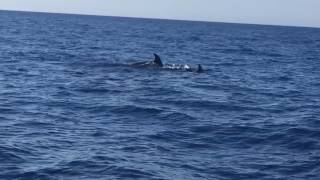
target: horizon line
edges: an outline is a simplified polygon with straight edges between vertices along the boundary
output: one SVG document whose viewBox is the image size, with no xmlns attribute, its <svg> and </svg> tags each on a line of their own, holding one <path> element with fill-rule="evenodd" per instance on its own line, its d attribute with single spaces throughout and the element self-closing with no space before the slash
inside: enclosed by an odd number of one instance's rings
<svg viewBox="0 0 320 180">
<path fill-rule="evenodd" d="M 249 23 L 243 22 L 228 22 L 220 21 L 200 20 L 184 19 L 164 18 L 148 17 L 132 16 L 110 15 L 98 14 L 74 13 L 62 12 L 42 11 L 38 11 L 20 10 L 16 10 L 10 9 L 12 10 L 4 9 L 0 9 L 0 11 L 15 12 L 35 13 L 53 14 L 68 15 L 90 16 L 107 17 L 126 18 L 138 19 L 157 20 L 179 21 L 193 22 L 214 23 L 233 24 L 247 25 L 264 26 L 282 27 L 301 28 L 308 28 L 319 29 L 320 27 L 316 26 L 293 25 L 270 24 Z"/>
</svg>

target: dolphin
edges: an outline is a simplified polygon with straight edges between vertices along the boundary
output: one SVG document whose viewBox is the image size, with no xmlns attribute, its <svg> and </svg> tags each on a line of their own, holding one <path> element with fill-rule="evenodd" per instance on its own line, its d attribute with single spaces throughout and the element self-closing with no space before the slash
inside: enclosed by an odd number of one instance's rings
<svg viewBox="0 0 320 180">
<path fill-rule="evenodd" d="M 159 55 L 154 53 L 154 59 L 153 61 L 145 62 L 138 62 L 131 64 L 132 66 L 139 67 L 147 67 L 160 68 L 170 70 L 184 70 L 190 72 L 201 73 L 204 71 L 201 65 L 199 63 L 197 67 L 198 68 L 191 68 L 189 65 L 185 64 L 186 65 L 180 64 L 164 64 L 161 59 Z"/>
</svg>

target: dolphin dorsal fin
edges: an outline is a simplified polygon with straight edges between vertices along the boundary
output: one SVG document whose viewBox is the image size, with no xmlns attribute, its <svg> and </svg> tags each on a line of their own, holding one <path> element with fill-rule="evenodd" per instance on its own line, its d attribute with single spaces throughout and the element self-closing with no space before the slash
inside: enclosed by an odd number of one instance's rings
<svg viewBox="0 0 320 180">
<path fill-rule="evenodd" d="M 201 65 L 199 64 L 198 63 L 198 67 L 196 72 L 198 73 L 202 73 L 203 71 L 203 69 Z"/>
<path fill-rule="evenodd" d="M 163 64 L 161 60 L 160 56 L 154 53 L 154 56 L 155 58 L 153 62 L 157 65 L 161 67 L 163 66 Z"/>
</svg>

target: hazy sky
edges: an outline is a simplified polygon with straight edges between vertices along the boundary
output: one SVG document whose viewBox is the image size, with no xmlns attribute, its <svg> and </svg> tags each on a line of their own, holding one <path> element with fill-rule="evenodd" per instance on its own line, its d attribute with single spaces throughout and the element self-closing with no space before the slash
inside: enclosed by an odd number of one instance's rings
<svg viewBox="0 0 320 180">
<path fill-rule="evenodd" d="M 175 19 L 198 20 L 212 21 L 248 23 L 263 24 L 288 25 L 305 26 L 313 26 L 320 27 L 320 0 L 0 0 L 0 9 L 54 12 L 103 15 L 122 16 L 139 17 L 158 18 Z"/>
</svg>

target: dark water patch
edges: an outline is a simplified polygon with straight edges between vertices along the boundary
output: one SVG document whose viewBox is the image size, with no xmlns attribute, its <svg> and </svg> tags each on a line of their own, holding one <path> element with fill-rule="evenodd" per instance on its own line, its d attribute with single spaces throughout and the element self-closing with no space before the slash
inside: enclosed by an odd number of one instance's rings
<svg viewBox="0 0 320 180">
<path fill-rule="evenodd" d="M 119 176 L 120 179 L 152 179 L 154 178 L 154 175 L 145 171 L 136 169 L 121 167 L 117 167 L 119 168 L 112 169 L 112 173 L 111 174 Z M 114 173 L 116 174 L 113 174 Z"/>
<path fill-rule="evenodd" d="M 0 113 L 5 114 L 13 114 L 17 112 L 15 109 L 7 108 L 1 108 L 0 106 Z"/>
<path fill-rule="evenodd" d="M 84 88 L 82 89 L 77 89 L 75 90 L 83 93 L 101 94 L 112 94 L 122 92 L 118 90 L 112 90 L 101 88 Z"/>
<path fill-rule="evenodd" d="M 1 157 L 1 162 L 4 163 L 22 163 L 26 161 L 21 157 L 17 155 L 13 152 L 12 153 L 10 152 L 2 152 L 0 153 Z"/>
<path fill-rule="evenodd" d="M 243 106 L 239 104 L 232 103 L 218 102 L 202 100 L 203 101 L 195 100 L 189 100 L 191 101 L 185 100 L 181 100 L 179 101 L 167 101 L 168 104 L 173 104 L 176 106 L 181 106 L 187 108 L 197 108 L 201 109 L 202 107 L 206 107 L 212 110 L 213 111 L 223 111 L 240 112 L 244 112 L 250 110 L 257 111 L 255 110 L 259 111 L 260 109 L 259 107 L 247 106 L 249 105 Z"/>
<path fill-rule="evenodd" d="M 162 111 L 162 110 L 154 108 L 147 108 L 135 106 L 130 105 L 126 105 L 128 106 L 114 107 L 111 111 L 111 112 L 124 115 L 129 114 L 134 115 L 149 116 L 153 116 L 161 113 Z"/>
<path fill-rule="evenodd" d="M 198 134 L 208 133 L 209 134 L 213 133 L 218 130 L 219 130 L 220 126 L 208 125 L 205 125 L 201 126 L 197 126 L 191 127 L 191 129 L 190 130 L 195 133 Z"/>
<path fill-rule="evenodd" d="M 54 124 L 47 122 L 43 121 L 39 120 L 41 121 L 33 120 L 31 118 L 31 120 L 21 123 L 16 124 L 16 126 L 29 127 L 36 127 L 40 128 L 38 127 L 46 128 L 50 127 Z"/>
<path fill-rule="evenodd" d="M 194 139 L 193 142 L 187 142 L 183 143 L 183 145 L 182 146 L 189 149 L 201 151 L 199 150 L 205 150 L 214 148 L 215 147 L 211 145 L 214 143 L 202 142 L 201 141 L 201 140 Z"/>
<path fill-rule="evenodd" d="M 8 164 L 15 163 L 22 163 L 26 162 L 26 158 L 32 156 L 33 154 L 26 148 L 27 149 L 22 149 L 22 147 L 10 146 L 2 146 L 4 145 L 0 146 L 0 152 L 1 158 L 0 158 L 2 163 L 10 163 Z"/>
<path fill-rule="evenodd" d="M 24 173 L 20 173 L 22 174 L 17 173 L 17 174 L 11 176 L 14 179 L 25 180 L 29 179 L 33 179 L 37 180 L 44 179 L 52 180 L 55 179 L 55 178 L 48 174 L 35 172 L 26 172 Z M 8 175 L 9 176 L 10 178 L 10 175 Z"/>
<path fill-rule="evenodd" d="M 123 147 L 121 150 L 133 153 L 148 153 L 150 150 L 151 149 L 147 146 L 137 145 L 135 146 L 131 146 Z"/>
<path fill-rule="evenodd" d="M 164 115 L 160 118 L 171 123 L 176 122 L 174 121 L 178 121 L 184 123 L 185 123 L 196 120 L 196 118 L 183 113 L 174 112 L 170 113 L 166 113 L 166 115 Z"/>
</svg>

